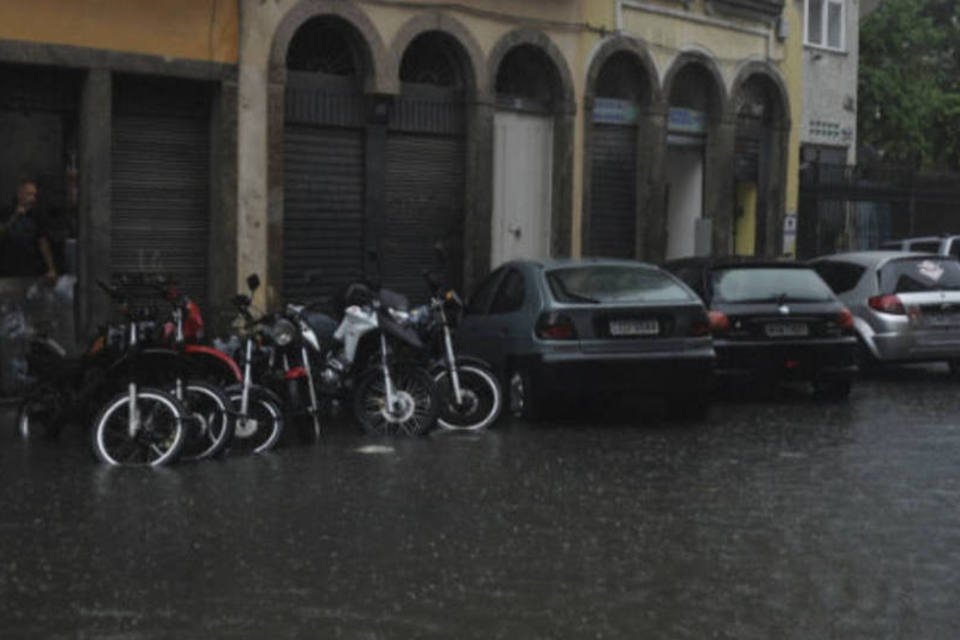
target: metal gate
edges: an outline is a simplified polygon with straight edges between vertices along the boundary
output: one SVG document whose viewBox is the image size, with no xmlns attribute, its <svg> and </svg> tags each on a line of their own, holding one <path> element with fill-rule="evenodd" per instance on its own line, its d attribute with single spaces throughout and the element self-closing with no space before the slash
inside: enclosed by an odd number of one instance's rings
<svg viewBox="0 0 960 640">
<path fill-rule="evenodd" d="M 364 278 L 364 233 L 365 154 L 364 107 L 362 95 L 348 87 L 343 90 L 321 85 L 307 75 L 290 72 L 285 101 L 283 255 L 282 287 L 284 298 L 293 301 L 329 300 L 346 285 Z"/>
<path fill-rule="evenodd" d="M 604 124 L 595 124 L 592 131 L 591 144 L 591 157 L 590 230 L 589 255 L 616 258 L 635 258 L 637 202 L 637 128 Z"/>
<path fill-rule="evenodd" d="M 167 79 L 118 78 L 115 83 L 112 147 L 111 269 L 114 274 L 132 272 L 163 273 L 173 278 L 188 295 L 203 302 L 207 293 L 210 212 L 210 89 L 204 83 Z"/>
<path fill-rule="evenodd" d="M 436 268 L 434 245 L 441 243 L 449 254 L 445 274 L 449 285 L 459 289 L 462 285 L 465 155 L 463 103 L 458 92 L 425 88 L 417 95 L 411 95 L 409 88 L 394 104 L 389 125 L 386 154 L 385 213 L 380 231 L 379 256 L 381 279 L 384 286 L 400 291 L 415 300 L 424 299 L 428 293 L 422 275 L 422 270 Z"/>
</svg>

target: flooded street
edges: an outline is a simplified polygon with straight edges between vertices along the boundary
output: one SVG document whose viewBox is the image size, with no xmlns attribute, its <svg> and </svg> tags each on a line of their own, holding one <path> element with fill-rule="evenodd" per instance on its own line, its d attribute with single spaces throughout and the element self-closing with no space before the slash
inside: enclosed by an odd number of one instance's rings
<svg viewBox="0 0 960 640">
<path fill-rule="evenodd" d="M 482 435 L 438 434 L 419 440 L 374 441 L 348 429 L 334 429 L 320 447 L 287 447 L 270 455 L 148 470 L 109 469 L 94 464 L 86 436 L 70 429 L 59 442 L 22 443 L 14 438 L 10 412 L 5 413 L 0 446 L 0 627 L 3 638 L 52 637 L 182 638 L 230 636 L 336 638 L 956 638 L 960 632 L 960 490 L 960 384 L 936 366 L 888 372 L 858 384 L 847 404 L 817 404 L 808 394 L 788 391 L 777 399 L 718 402 L 703 422 L 684 422 L 650 414 L 533 425 L 510 421 Z"/>
</svg>

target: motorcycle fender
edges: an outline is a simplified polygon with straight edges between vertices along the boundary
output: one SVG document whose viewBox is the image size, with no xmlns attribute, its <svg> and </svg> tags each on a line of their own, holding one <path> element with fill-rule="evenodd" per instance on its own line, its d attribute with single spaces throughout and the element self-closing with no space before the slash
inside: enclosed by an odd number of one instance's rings
<svg viewBox="0 0 960 640">
<path fill-rule="evenodd" d="M 203 358 L 211 358 L 222 368 L 230 372 L 230 376 L 238 382 L 242 381 L 242 372 L 239 366 L 233 358 L 219 350 L 212 347 L 201 345 L 189 344 L 185 346 L 185 352 L 192 356 L 200 356 Z"/>
<path fill-rule="evenodd" d="M 469 365 L 483 369 L 488 372 L 492 373 L 493 369 L 489 363 L 482 359 L 469 356 L 459 356 L 455 359 L 458 366 Z M 434 374 L 441 370 L 446 369 L 445 359 L 439 358 L 432 361 L 429 366 L 430 373 Z"/>
</svg>

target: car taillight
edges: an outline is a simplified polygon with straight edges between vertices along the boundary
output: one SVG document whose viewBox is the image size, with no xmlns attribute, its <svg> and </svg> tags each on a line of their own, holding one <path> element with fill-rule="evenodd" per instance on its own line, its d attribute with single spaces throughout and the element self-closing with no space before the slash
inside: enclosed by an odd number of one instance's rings
<svg viewBox="0 0 960 640">
<path fill-rule="evenodd" d="M 854 327 L 854 318 L 852 313 L 847 309 L 845 308 L 838 313 L 836 322 L 839 327 L 844 330 L 852 330 Z"/>
<path fill-rule="evenodd" d="M 542 315 L 537 324 L 536 330 L 536 334 L 539 338 L 549 340 L 572 340 L 577 339 L 577 333 L 574 325 L 571 319 L 565 315 L 553 313 Z"/>
<path fill-rule="evenodd" d="M 890 314 L 901 315 L 906 315 L 906 311 L 901 301 L 896 295 L 887 294 L 883 295 L 870 297 L 867 302 L 869 307 L 877 311 Z"/>
<path fill-rule="evenodd" d="M 728 331 L 730 327 L 729 318 L 723 312 L 715 311 L 711 311 L 708 313 L 709 325 L 710 331 L 714 333 L 724 333 Z"/>
</svg>

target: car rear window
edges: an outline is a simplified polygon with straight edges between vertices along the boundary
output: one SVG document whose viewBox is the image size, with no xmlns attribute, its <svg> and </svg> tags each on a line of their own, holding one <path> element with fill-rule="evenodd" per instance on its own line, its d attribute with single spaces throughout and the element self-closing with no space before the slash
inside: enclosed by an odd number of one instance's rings
<svg viewBox="0 0 960 640">
<path fill-rule="evenodd" d="M 931 257 L 894 260 L 883 266 L 879 275 L 880 288 L 883 293 L 901 293 L 936 290 L 960 290 L 960 263 L 950 258 L 935 258 Z"/>
<path fill-rule="evenodd" d="M 927 241 L 911 242 L 908 247 L 908 250 L 917 252 L 932 253 L 939 253 L 940 247 L 940 242 L 937 240 L 933 241 Z"/>
<path fill-rule="evenodd" d="M 833 293 L 816 272 L 807 268 L 767 267 L 739 268 L 734 267 L 713 270 L 712 277 L 713 300 L 732 303 L 751 302 L 805 302 L 820 302 L 834 299 Z"/>
<path fill-rule="evenodd" d="M 691 293 L 669 275 L 656 269 L 639 267 L 612 265 L 592 265 L 588 266 L 556 269 L 547 272 L 546 278 L 554 298 L 560 302 L 613 303 L 658 302 L 687 302 L 695 299 Z"/>
</svg>

